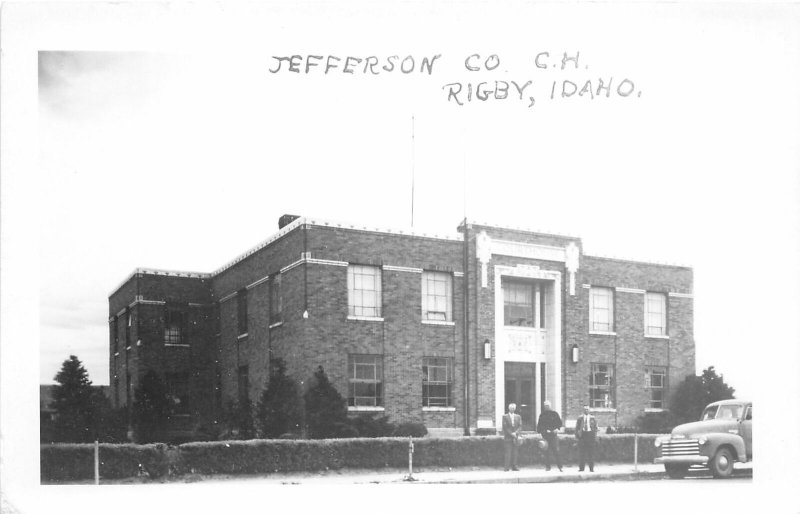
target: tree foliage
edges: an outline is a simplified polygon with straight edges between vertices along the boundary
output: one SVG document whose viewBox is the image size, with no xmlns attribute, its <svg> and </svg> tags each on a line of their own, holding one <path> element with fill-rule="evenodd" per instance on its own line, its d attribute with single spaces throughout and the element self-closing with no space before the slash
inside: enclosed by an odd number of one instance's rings
<svg viewBox="0 0 800 514">
<path fill-rule="evenodd" d="M 88 373 L 79 359 L 75 355 L 72 355 L 62 363 L 62 367 L 54 378 L 58 385 L 54 391 L 54 400 L 52 406 L 56 410 L 55 429 L 54 435 L 56 440 L 66 442 L 90 442 L 97 437 L 99 429 L 95 414 L 99 407 L 101 393 L 93 389 Z"/>
<path fill-rule="evenodd" d="M 347 420 L 347 412 L 346 401 L 330 382 L 321 365 L 314 374 L 314 378 L 311 385 L 304 395 L 307 431 L 310 438 L 326 438 L 335 437 Z"/>
<path fill-rule="evenodd" d="M 670 409 L 679 424 L 698 420 L 705 406 L 716 401 L 734 398 L 735 389 L 725 383 L 723 375 L 718 375 L 714 367 L 710 366 L 702 372 L 701 376 L 690 375 L 681 383 L 672 398 Z"/>
<path fill-rule="evenodd" d="M 272 358 L 270 362 L 270 371 L 268 383 L 258 402 L 257 417 L 258 423 L 265 438 L 277 438 L 284 434 L 291 433 L 299 434 L 302 423 L 303 411 L 299 386 L 297 382 L 286 374 L 286 365 L 282 358 Z"/>
</svg>

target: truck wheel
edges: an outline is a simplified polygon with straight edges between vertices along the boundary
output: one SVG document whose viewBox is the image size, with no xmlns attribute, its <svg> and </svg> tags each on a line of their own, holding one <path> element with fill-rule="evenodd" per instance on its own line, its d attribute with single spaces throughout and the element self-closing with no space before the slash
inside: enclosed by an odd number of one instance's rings
<svg viewBox="0 0 800 514">
<path fill-rule="evenodd" d="M 688 469 L 688 465 L 674 464 L 665 464 L 665 470 L 668 476 L 672 479 L 681 479 L 685 477 Z"/>
<path fill-rule="evenodd" d="M 726 478 L 732 476 L 734 465 L 734 459 L 731 451 L 727 448 L 722 448 L 717 451 L 709 465 L 712 473 L 715 478 Z"/>
</svg>

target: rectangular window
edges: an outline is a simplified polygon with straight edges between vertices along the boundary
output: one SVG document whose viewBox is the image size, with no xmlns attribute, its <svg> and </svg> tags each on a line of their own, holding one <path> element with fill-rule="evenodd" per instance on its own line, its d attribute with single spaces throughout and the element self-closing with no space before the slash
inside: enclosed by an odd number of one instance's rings
<svg viewBox="0 0 800 514">
<path fill-rule="evenodd" d="M 649 404 L 649 408 L 661 409 L 665 408 L 665 401 L 664 396 L 666 388 L 666 368 L 657 366 L 645 367 L 645 373 L 644 377 L 645 381 L 644 387 L 649 393 L 650 399 Z"/>
<path fill-rule="evenodd" d="M 175 373 L 165 373 L 165 383 L 167 395 L 169 402 L 169 409 L 170 415 L 176 415 L 181 416 L 190 415 L 189 374 L 186 372 L 179 372 Z"/>
<path fill-rule="evenodd" d="M 591 287 L 590 292 L 590 331 L 614 332 L 614 298 L 612 289 L 605 287 Z"/>
<path fill-rule="evenodd" d="M 247 365 L 238 367 L 238 400 L 241 404 L 246 403 L 249 399 L 249 369 Z"/>
<path fill-rule="evenodd" d="M 270 295 L 270 324 L 277 323 L 282 321 L 282 306 L 281 283 L 281 275 L 277 274 L 270 278 L 270 285 L 269 289 Z"/>
<path fill-rule="evenodd" d="M 248 333 L 248 307 L 247 290 L 243 289 L 237 292 L 237 308 L 238 330 L 238 334 L 241 335 Z"/>
<path fill-rule="evenodd" d="M 132 323 L 132 314 L 129 310 L 126 315 L 125 334 L 125 345 L 130 347 L 131 343 L 130 335 Z"/>
<path fill-rule="evenodd" d="M 114 406 L 115 408 L 119 408 L 120 404 L 119 389 L 119 378 L 115 376 L 114 381 Z"/>
<path fill-rule="evenodd" d="M 349 384 L 348 405 L 354 407 L 365 406 L 376 407 L 383 406 L 383 392 L 382 388 L 383 376 L 382 355 L 348 355 L 348 374 Z"/>
<path fill-rule="evenodd" d="M 589 381 L 589 389 L 590 407 L 595 408 L 614 408 L 615 400 L 614 365 L 606 364 L 592 363 Z"/>
<path fill-rule="evenodd" d="M 440 272 L 424 271 L 422 274 L 422 319 L 433 321 L 453 321 L 452 302 L 452 276 L 450 273 Z"/>
<path fill-rule="evenodd" d="M 452 407 L 453 366 L 451 358 L 431 357 L 424 357 L 422 370 L 423 372 L 423 407 Z"/>
<path fill-rule="evenodd" d="M 185 317 L 182 311 L 171 309 L 166 309 L 165 312 L 164 339 L 164 344 L 186 344 L 186 339 L 184 336 Z"/>
<path fill-rule="evenodd" d="M 382 294 L 381 293 L 381 269 L 374 266 L 350 265 L 348 269 L 348 312 L 350 316 L 381 317 Z"/>
<path fill-rule="evenodd" d="M 648 292 L 645 296 L 645 335 L 663 336 L 667 335 L 667 330 L 666 295 L 662 293 L 654 293 Z"/>
<path fill-rule="evenodd" d="M 119 342 L 118 329 L 118 319 L 116 316 L 111 323 L 111 339 L 113 346 L 114 352 L 119 351 L 118 342 Z"/>
<path fill-rule="evenodd" d="M 542 283 L 504 280 L 502 284 L 504 303 L 504 324 L 508 326 L 518 326 L 536 328 L 545 328 L 546 311 L 545 304 L 546 285 Z"/>
</svg>

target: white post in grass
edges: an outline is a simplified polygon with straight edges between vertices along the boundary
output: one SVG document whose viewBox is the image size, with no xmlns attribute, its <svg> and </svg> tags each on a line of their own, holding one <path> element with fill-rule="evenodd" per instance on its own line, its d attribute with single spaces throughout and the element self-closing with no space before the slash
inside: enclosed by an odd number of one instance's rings
<svg viewBox="0 0 800 514">
<path fill-rule="evenodd" d="M 408 471 L 408 475 L 403 479 L 406 481 L 413 481 L 417 480 L 413 478 L 413 459 L 414 447 L 411 435 L 409 437 L 408 450 L 408 467 L 409 465 Z"/>
<path fill-rule="evenodd" d="M 95 439 L 94 452 L 94 473 L 95 485 L 99 485 L 99 441 Z"/>
<path fill-rule="evenodd" d="M 638 470 L 638 433 L 639 432 L 635 433 L 634 446 L 634 471 L 637 472 Z"/>
</svg>

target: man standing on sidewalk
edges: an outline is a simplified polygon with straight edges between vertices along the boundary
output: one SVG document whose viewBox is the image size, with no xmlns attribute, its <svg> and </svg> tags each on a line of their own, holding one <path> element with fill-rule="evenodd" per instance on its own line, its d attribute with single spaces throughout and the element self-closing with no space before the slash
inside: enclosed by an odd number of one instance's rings
<svg viewBox="0 0 800 514">
<path fill-rule="evenodd" d="M 584 471 L 585 465 L 588 462 L 590 472 L 594 472 L 594 462 L 593 458 L 596 439 L 597 427 L 596 417 L 590 415 L 589 406 L 584 406 L 583 410 L 584 414 L 578 418 L 576 425 L 575 433 L 578 440 L 579 460 L 579 471 Z"/>
<path fill-rule="evenodd" d="M 516 407 L 516 403 L 510 403 L 508 407 L 508 414 L 504 415 L 502 419 L 502 429 L 504 437 L 504 470 L 508 472 L 510 465 L 512 470 L 518 471 L 517 463 L 518 457 L 518 444 L 521 428 L 521 417 L 515 413 Z"/>
<path fill-rule="evenodd" d="M 558 432 L 562 425 L 562 421 L 558 413 L 552 410 L 550 401 L 544 401 L 544 411 L 540 415 L 537 425 L 537 430 L 543 437 L 547 443 L 547 447 L 545 455 L 546 461 L 546 469 L 548 472 L 551 468 L 551 461 L 554 459 L 559 471 L 563 471 L 560 459 L 559 452 Z"/>
</svg>

